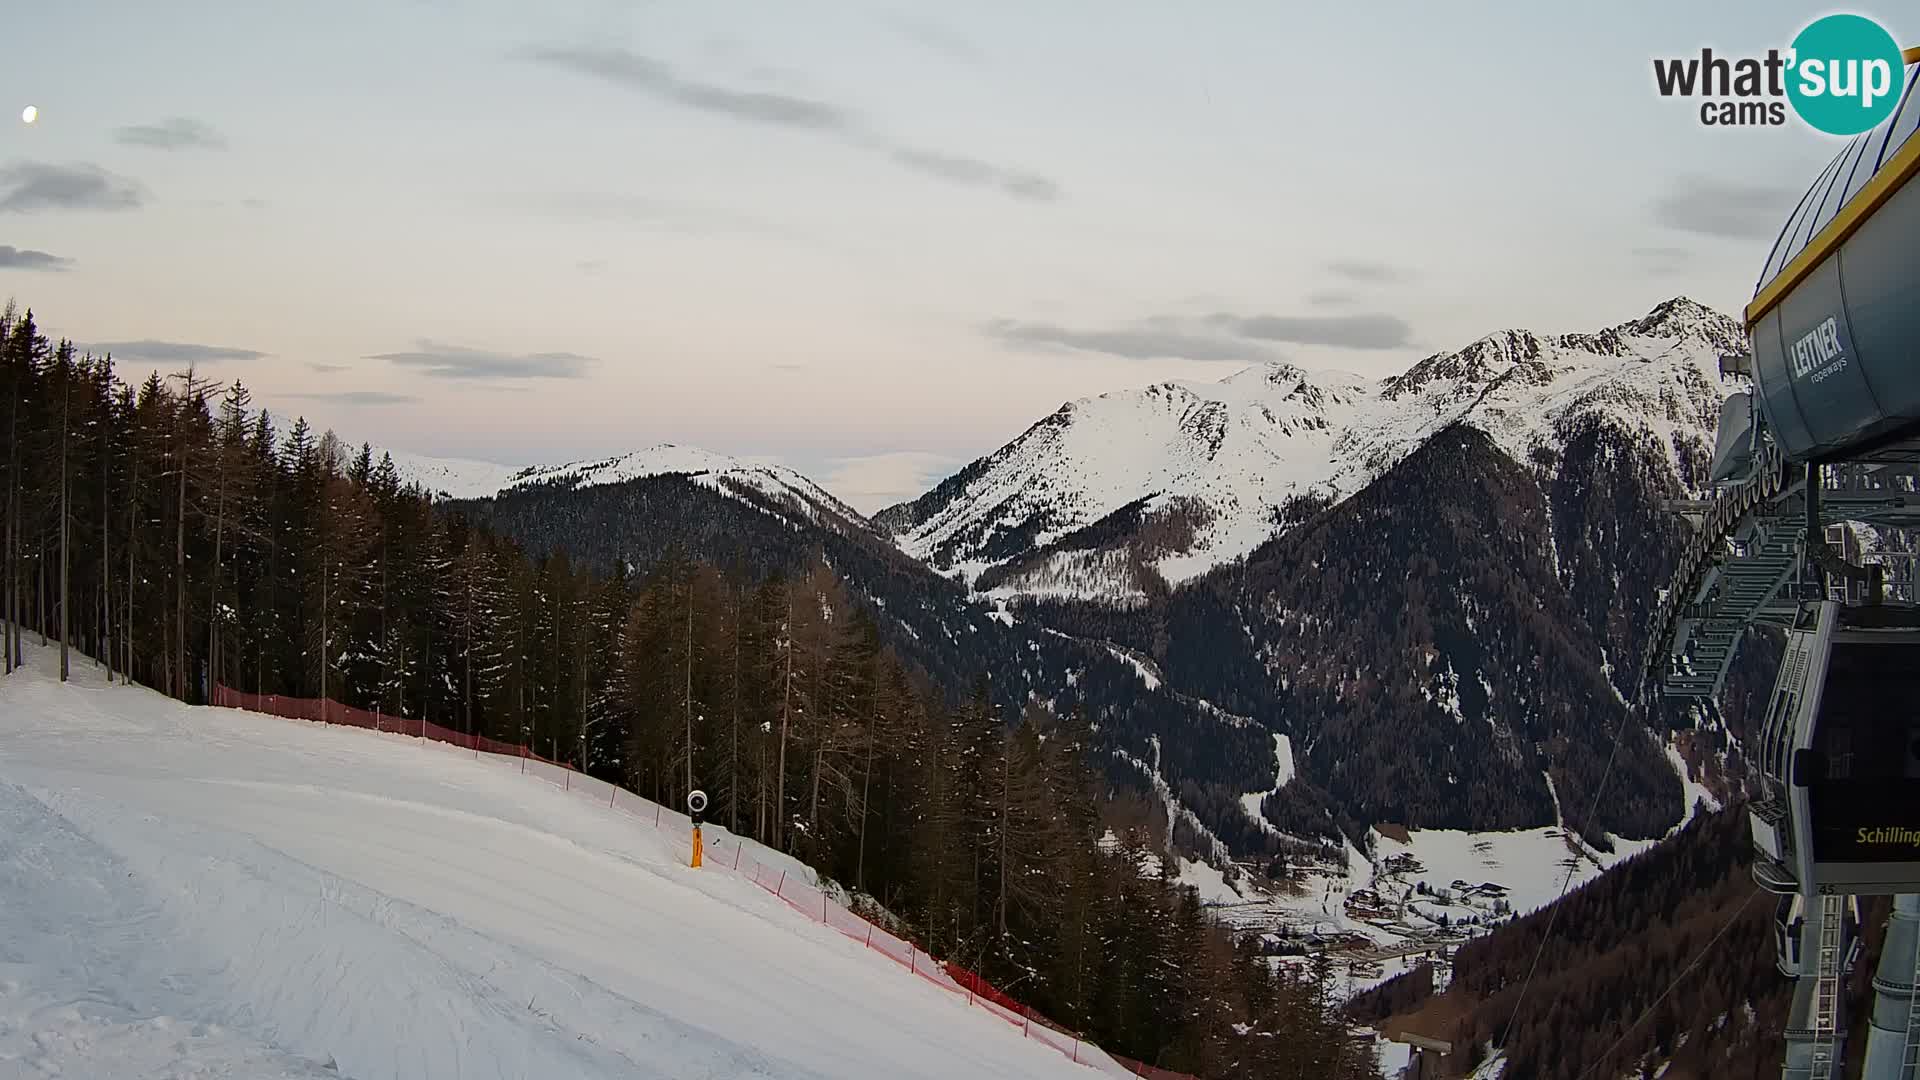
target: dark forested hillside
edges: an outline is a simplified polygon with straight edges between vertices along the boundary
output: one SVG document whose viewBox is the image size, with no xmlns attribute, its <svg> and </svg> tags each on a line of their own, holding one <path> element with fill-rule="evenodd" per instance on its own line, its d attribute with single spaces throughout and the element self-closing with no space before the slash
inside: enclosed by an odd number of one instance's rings
<svg viewBox="0 0 1920 1080">
<path fill-rule="evenodd" d="M 109 359 L 50 342 L 10 307 L 0 319 L 0 451 L 5 487 L 0 636 L 10 673 L 29 633 L 60 648 L 62 668 L 93 663 L 189 702 L 205 702 L 212 686 L 341 701 L 522 744 L 671 804 L 695 784 L 710 792 L 717 821 L 789 852 L 884 905 L 928 950 L 967 965 L 1120 1053 L 1209 1077 L 1372 1077 L 1375 1068 L 1337 1015 L 1325 979 L 1279 978 L 1202 914 L 1192 890 L 1141 873 L 1147 837 L 1102 846 L 1103 770 L 1140 777 L 1104 747 L 1153 712 L 1130 699 L 1139 676 L 1113 655 L 1046 634 L 1057 663 L 1107 670 L 1102 690 L 1010 710 L 996 701 L 992 683 L 1036 665 L 1010 643 L 993 650 L 923 649 L 913 659 L 889 642 L 926 634 L 1032 643 L 940 590 L 939 579 L 882 550 L 835 545 L 760 556 L 709 546 L 754 515 L 666 531 L 655 548 L 632 538 L 594 549 L 595 526 L 553 511 L 578 533 L 523 546 L 505 528 L 535 529 L 541 506 L 438 507 L 367 449 L 251 408 L 244 385 L 210 386 L 190 371 L 123 384 Z M 669 485 L 641 483 L 612 492 L 635 515 L 688 495 Z M 942 685 L 970 657 L 988 657 L 965 683 Z M 1172 716 L 1187 705 L 1168 695 L 1141 694 Z M 1193 760 L 1171 753 L 1161 763 L 1177 777 Z"/>
<path fill-rule="evenodd" d="M 1101 643 L 1108 634 L 1077 641 L 1024 616 L 1009 618 L 956 583 L 905 555 L 866 524 L 824 514 L 800 519 L 751 490 L 721 491 L 687 476 L 668 475 L 590 487 L 533 486 L 450 507 L 537 553 L 564 550 L 590 567 L 649 566 L 674 550 L 751 576 L 801 572 L 815 561 L 828 565 L 874 622 L 880 638 L 912 668 L 954 695 L 986 675 L 992 699 L 1004 715 L 1015 716 L 1035 701 L 1056 714 L 1079 710 L 1094 724 L 1103 750 L 1125 750 L 1127 759 L 1108 752 L 1101 758 L 1108 782 L 1144 791 L 1150 781 L 1133 762 L 1159 763 L 1159 774 L 1210 833 L 1239 853 L 1258 855 L 1275 851 L 1276 838 L 1249 822 L 1237 803 L 1240 794 L 1273 786 L 1272 742 L 1263 725 L 1214 710 L 1143 680 L 1138 668 Z M 1208 850 L 1209 843 L 1189 835 L 1189 850 Z"/>
<path fill-rule="evenodd" d="M 1551 823 L 1556 808 L 1542 771 L 1552 776 L 1563 810 L 1575 819 L 1591 795 L 1626 709 L 1608 679 L 1603 646 L 1564 590 L 1552 556 L 1551 508 L 1535 480 L 1475 429 L 1457 426 L 1440 434 L 1375 484 L 1255 554 L 1248 562 L 1174 596 L 1168 615 L 1166 662 L 1171 678 L 1231 707 L 1271 713 L 1291 732 L 1302 768 L 1358 826 L 1383 821 L 1452 828 L 1505 828 Z M 1623 745 L 1600 821 L 1578 824 L 1630 836 L 1657 835 L 1680 816 L 1679 785 L 1658 748 L 1636 727 Z M 1302 824 L 1280 804 L 1282 829 Z"/>
<path fill-rule="evenodd" d="M 1158 627 L 1137 616 L 1057 611 L 1067 625 L 1114 629 L 1152 642 L 1173 685 L 1239 712 L 1266 718 L 1292 736 L 1302 772 L 1354 829 L 1381 820 L 1430 827 L 1482 829 L 1551 824 L 1557 809 L 1591 841 L 1605 846 L 1604 834 L 1656 837 L 1680 817 L 1680 785 L 1655 736 L 1693 718 L 1655 713 L 1650 721 L 1628 703 L 1648 605 L 1674 558 L 1683 527 L 1662 509 L 1675 493 L 1662 447 L 1640 444 L 1616 428 L 1575 419 L 1567 424 L 1565 450 L 1517 464 L 1477 429 L 1459 425 L 1444 431 L 1365 490 L 1308 520 L 1248 558 L 1174 594 Z M 1267 815 L 1284 830 L 1310 829 L 1320 817 L 1319 798 L 1285 793 L 1268 804 Z M 1621 724 L 1626 730 L 1594 820 L 1584 820 Z M 1769 674 L 1758 664 L 1743 666 L 1732 692 L 1745 695 Z M 1699 745 L 1706 755 L 1726 750 L 1724 732 Z"/>
</svg>

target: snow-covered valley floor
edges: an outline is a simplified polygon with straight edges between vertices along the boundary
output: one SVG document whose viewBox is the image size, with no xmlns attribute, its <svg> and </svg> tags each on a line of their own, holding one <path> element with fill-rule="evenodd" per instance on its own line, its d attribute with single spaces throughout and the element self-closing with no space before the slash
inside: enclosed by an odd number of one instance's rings
<svg viewBox="0 0 1920 1080">
<path fill-rule="evenodd" d="M 88 659 L 75 657 L 73 684 L 56 682 L 54 650 L 30 649 L 28 669 L 0 679 L 0 1077 L 442 1078 L 1053 1077 L 1082 1080 L 1096 1074 L 799 912 L 740 876 L 686 867 L 675 836 L 484 759 L 412 739 L 215 709 L 190 709 L 141 688 L 111 687 Z"/>
</svg>

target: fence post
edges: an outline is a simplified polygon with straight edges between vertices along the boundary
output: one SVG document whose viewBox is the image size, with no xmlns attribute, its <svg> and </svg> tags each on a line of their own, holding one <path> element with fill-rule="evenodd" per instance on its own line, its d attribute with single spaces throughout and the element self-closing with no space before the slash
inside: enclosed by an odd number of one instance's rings
<svg viewBox="0 0 1920 1080">
<path fill-rule="evenodd" d="M 872 923 L 869 923 L 869 931 L 866 937 L 866 947 L 871 949 L 873 945 L 871 945 L 874 927 Z"/>
<path fill-rule="evenodd" d="M 1078 1057 L 1077 1053 L 1080 1040 L 1076 1037 L 1072 1052 L 1072 1061 L 1076 1064 L 1078 1064 Z"/>
<path fill-rule="evenodd" d="M 782 872 L 780 881 L 775 891 L 775 895 L 783 897 L 784 883 L 786 875 L 786 871 L 783 870 Z"/>
<path fill-rule="evenodd" d="M 736 859 L 733 868 L 737 871 L 743 849 L 743 846 L 736 837 Z"/>
<path fill-rule="evenodd" d="M 660 804 L 656 804 L 656 820 L 654 824 L 657 830 L 659 825 L 663 808 Z"/>
<path fill-rule="evenodd" d="M 376 705 L 375 713 L 376 723 L 376 733 L 383 731 L 380 706 Z"/>
<path fill-rule="evenodd" d="M 829 901 L 824 889 L 821 890 L 822 900 L 822 920 L 823 925 L 828 925 L 828 905 Z"/>
<path fill-rule="evenodd" d="M 1023 1007 L 1023 1012 L 1025 1016 L 1025 1022 L 1023 1028 L 1023 1036 L 1030 1038 L 1031 1018 L 1031 1012 Z"/>
</svg>

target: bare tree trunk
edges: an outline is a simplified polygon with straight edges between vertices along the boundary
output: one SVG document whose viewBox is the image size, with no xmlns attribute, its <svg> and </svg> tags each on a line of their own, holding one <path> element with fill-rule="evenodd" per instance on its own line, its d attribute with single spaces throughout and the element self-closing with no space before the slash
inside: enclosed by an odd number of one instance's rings
<svg viewBox="0 0 1920 1080">
<path fill-rule="evenodd" d="M 817 843 L 818 833 L 818 814 L 820 781 L 825 751 L 825 733 L 823 729 L 819 734 L 812 757 L 809 804 L 809 828 Z M 816 717 L 816 726 L 821 722 Z"/>
<path fill-rule="evenodd" d="M 186 457 L 184 441 L 184 426 L 181 421 L 186 405 L 184 400 L 177 409 L 175 423 L 176 515 L 175 586 L 175 623 L 171 654 L 174 658 L 175 696 L 183 701 L 187 699 L 186 646 L 186 564 L 184 546 L 184 521 L 186 514 Z"/>
<path fill-rule="evenodd" d="M 473 609 L 473 589 L 472 572 L 469 568 L 464 594 L 466 599 L 465 654 L 463 668 L 463 708 L 467 730 L 470 736 L 475 734 L 473 714 L 472 675 L 471 667 L 475 619 Z"/>
<path fill-rule="evenodd" d="M 207 656 L 210 684 L 216 680 L 221 652 L 219 647 L 218 628 L 222 622 L 219 604 L 219 588 L 223 554 L 224 522 L 224 505 L 227 482 L 228 455 L 226 447 L 222 445 L 217 483 L 214 557 L 211 573 Z"/>
<path fill-rule="evenodd" d="M 323 549 L 322 556 L 322 596 L 320 630 L 320 694 L 322 714 L 324 718 L 329 691 L 330 645 L 330 563 Z"/>
<path fill-rule="evenodd" d="M 380 680 L 378 694 L 380 704 L 389 706 L 389 712 L 395 703 L 388 698 L 391 682 L 391 674 L 388 654 L 393 645 L 388 626 L 388 595 L 387 576 L 388 542 L 386 514 L 382 512 L 380 559 L 380 609 L 379 613 L 380 655 Z"/>
<path fill-rule="evenodd" d="M 776 784 L 775 817 L 773 824 L 774 846 L 780 850 L 785 850 L 784 838 L 786 762 L 786 753 L 790 727 L 791 695 L 793 676 L 793 605 L 792 592 L 789 587 L 783 642 L 785 650 L 785 670 L 783 680 L 783 698 Z"/>
<path fill-rule="evenodd" d="M 8 674 L 14 670 L 16 653 L 14 634 L 15 618 L 15 589 L 13 527 L 13 492 L 11 482 L 9 486 L 4 533 L 4 547 L 0 547 L 0 585 L 0 651 L 6 652 L 4 669 Z M 12 450 L 10 438 L 10 456 Z"/>
<path fill-rule="evenodd" d="M 46 579 L 46 571 L 48 560 L 46 548 L 47 538 L 43 528 L 40 536 L 36 571 L 37 577 L 36 598 L 37 618 L 37 632 L 40 639 L 39 643 L 43 648 L 49 644 L 48 629 L 50 618 L 47 608 L 49 591 Z"/>
<path fill-rule="evenodd" d="M 686 587 L 686 622 L 683 712 L 686 731 L 686 770 L 687 792 L 694 790 L 694 760 L 693 717 L 691 703 L 691 678 L 693 655 L 693 594 L 694 582 L 693 571 L 690 569 Z"/>
<path fill-rule="evenodd" d="M 59 596 L 60 679 L 64 682 L 70 679 L 70 647 L 69 638 L 71 626 L 70 609 L 70 485 L 68 480 L 71 388 L 72 374 L 68 368 L 62 378 L 63 388 L 60 465 L 60 516 L 59 541 L 60 545 Z"/>
<path fill-rule="evenodd" d="M 207 680 L 210 684 L 219 678 L 219 665 L 221 658 L 221 560 L 227 537 L 227 453 L 221 454 L 221 478 L 219 482 L 219 494 L 213 495 L 213 582 L 207 586 Z M 213 688 L 206 686 L 210 695 Z"/>
<path fill-rule="evenodd" d="M 1010 777 L 1011 747 L 1003 747 L 1002 793 L 998 826 L 999 836 L 997 924 L 999 938 L 1004 939 L 1006 935 L 1007 909 L 1007 863 L 1009 830 L 1008 826 L 1010 807 Z"/>
<path fill-rule="evenodd" d="M 730 696 L 731 708 L 731 737 L 729 775 L 729 829 L 738 835 L 739 753 L 740 685 L 739 674 L 742 610 L 742 591 L 736 582 L 734 590 L 732 684 Z"/>
<path fill-rule="evenodd" d="M 10 372 L 7 386 L 9 402 L 8 438 L 8 482 L 4 558 L 4 574 L 5 580 L 4 611 L 0 613 L 0 646 L 6 653 L 6 670 L 11 673 L 21 661 L 19 620 L 25 614 L 20 595 L 18 548 L 19 544 L 19 446 L 21 441 L 18 420 L 18 406 L 22 391 Z"/>
<path fill-rule="evenodd" d="M 115 666 L 110 569 L 111 561 L 110 538 L 110 515 L 111 503 L 110 480 L 110 443 L 103 438 L 101 450 L 101 514 L 100 625 L 99 642 L 100 654 L 106 665 L 109 686 L 113 681 Z M 111 398 L 109 393 L 107 414 L 100 419 L 104 431 L 110 429 L 111 418 Z"/>
<path fill-rule="evenodd" d="M 549 721 L 550 753 L 552 760 L 558 762 L 560 758 L 557 741 L 562 708 L 563 662 L 561 632 L 561 620 L 563 609 L 557 591 L 552 601 L 554 605 L 553 670 L 555 681 L 550 694 L 550 712 Z"/>
<path fill-rule="evenodd" d="M 137 520 L 138 464 L 137 448 L 130 448 L 127 512 L 126 576 L 125 581 L 126 598 L 125 617 L 122 623 L 124 654 L 123 659 L 123 676 L 125 684 L 132 685 L 134 660 L 132 636 L 134 624 L 135 563 Z"/>
<path fill-rule="evenodd" d="M 864 887 L 864 862 L 869 814 L 868 810 L 877 723 L 879 709 L 875 708 L 867 718 L 865 755 L 860 802 L 860 813 L 858 833 L 858 852 L 856 862 L 856 891 Z"/>
</svg>

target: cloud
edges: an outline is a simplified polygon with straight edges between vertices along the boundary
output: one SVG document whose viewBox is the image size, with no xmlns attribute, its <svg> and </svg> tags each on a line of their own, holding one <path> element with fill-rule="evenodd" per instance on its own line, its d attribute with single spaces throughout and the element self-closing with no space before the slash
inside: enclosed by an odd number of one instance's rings
<svg viewBox="0 0 1920 1080">
<path fill-rule="evenodd" d="M 1079 330 L 1048 323 L 996 319 L 984 327 L 985 334 L 1010 345 L 1047 349 L 1061 348 L 1135 359 L 1181 358 L 1200 361 L 1259 362 L 1278 358 L 1263 346 L 1168 327 L 1164 320 L 1151 320 L 1126 328 Z"/>
<path fill-rule="evenodd" d="M 533 46 L 519 53 L 526 59 L 598 79 L 679 107 L 834 140 L 846 146 L 878 154 L 899 166 L 935 178 L 966 186 L 994 188 L 1021 200 L 1041 202 L 1058 200 L 1062 192 L 1054 181 L 1027 171 L 1007 168 L 962 155 L 919 148 L 867 128 L 857 113 L 837 104 L 793 94 L 738 89 L 681 77 L 663 62 L 622 49 L 596 46 Z"/>
<path fill-rule="evenodd" d="M 851 131 L 858 125 L 849 110 L 827 103 L 785 94 L 737 90 L 679 78 L 666 64 L 619 48 L 587 46 L 568 47 L 536 46 L 523 51 L 528 59 L 594 77 L 692 109 L 728 115 L 741 119 L 767 125 L 818 131 Z"/>
<path fill-rule="evenodd" d="M 973 186 L 995 186 L 1011 195 L 1033 201 L 1055 201 L 1062 193 L 1057 185 L 1047 178 L 1034 174 L 1006 170 L 975 159 L 903 146 L 890 146 L 887 150 L 890 159 L 903 167 L 943 180 Z"/>
<path fill-rule="evenodd" d="M 1670 190 L 1653 201 L 1650 212 L 1654 222 L 1667 228 L 1724 239 L 1767 240 L 1775 238 L 1801 196 L 1798 189 L 1772 185 L 1747 184 L 1714 177 L 1693 176 L 1674 179 Z"/>
<path fill-rule="evenodd" d="M 904 14 L 888 14 L 881 17 L 881 23 L 898 34 L 932 51 L 952 59 L 979 65 L 986 57 L 981 49 L 967 38 L 943 26 Z"/>
<path fill-rule="evenodd" d="M 98 353 L 111 353 L 117 357 L 144 360 L 158 363 L 181 364 L 209 363 L 227 361 L 256 361 L 271 355 L 257 350 L 145 339 L 134 341 L 96 343 L 87 347 Z"/>
<path fill-rule="evenodd" d="M 123 126 L 115 132 L 115 141 L 123 145 L 165 150 L 196 149 L 226 149 L 226 139 L 209 126 L 199 121 L 182 117 L 170 117 L 158 124 Z"/>
<path fill-rule="evenodd" d="M 1361 313 L 1350 315 L 1324 316 L 1293 316 L 1216 314 L 1207 321 L 1246 338 L 1304 345 L 1319 345 L 1361 349 L 1393 349 L 1411 345 L 1411 327 L 1396 316 L 1378 313 Z"/>
<path fill-rule="evenodd" d="M 416 350 L 372 355 L 367 359 L 384 360 L 397 365 L 421 368 L 428 376 L 457 379 L 579 378 L 584 376 L 586 368 L 596 362 L 593 358 L 568 352 L 512 354 L 454 346 L 422 339 L 416 341 Z"/>
<path fill-rule="evenodd" d="M 604 273 L 608 267 L 606 260 L 594 259 L 576 261 L 575 267 L 580 273 L 591 276 L 597 276 Z"/>
<path fill-rule="evenodd" d="M 72 260 L 36 250 L 15 248 L 9 245 L 0 245 L 0 269 L 17 269 L 38 271 L 59 272 L 68 269 L 72 264 Z"/>
<path fill-rule="evenodd" d="M 348 365 L 333 363 L 309 362 L 305 365 L 312 371 L 325 374 L 342 372 L 350 369 Z"/>
<path fill-rule="evenodd" d="M 924 451 L 897 451 L 864 456 L 852 456 L 829 459 L 820 478 L 821 486 L 860 512 L 869 513 L 918 497 L 963 463 L 960 459 Z"/>
<path fill-rule="evenodd" d="M 296 393 L 281 395 L 289 398 L 320 401 L 349 406 L 386 406 L 417 403 L 423 400 L 419 396 L 378 391 L 343 391 L 339 392 L 318 392 Z"/>
<path fill-rule="evenodd" d="M 1357 302 L 1358 298 L 1356 294 L 1350 291 L 1342 290 L 1320 290 L 1309 295 L 1307 299 L 1310 305 L 1323 308 L 1346 307 Z"/>
<path fill-rule="evenodd" d="M 91 164 L 80 163 L 61 165 L 28 161 L 0 169 L 0 211 L 28 212 L 45 209 L 75 209 L 112 210 L 138 208 L 144 201 L 144 192 L 136 181 L 116 175 Z"/>
<path fill-rule="evenodd" d="M 1328 261 L 1324 267 L 1330 273 L 1356 281 L 1379 284 L 1409 280 L 1413 275 L 1410 270 L 1380 262 L 1354 259 Z"/>
</svg>

